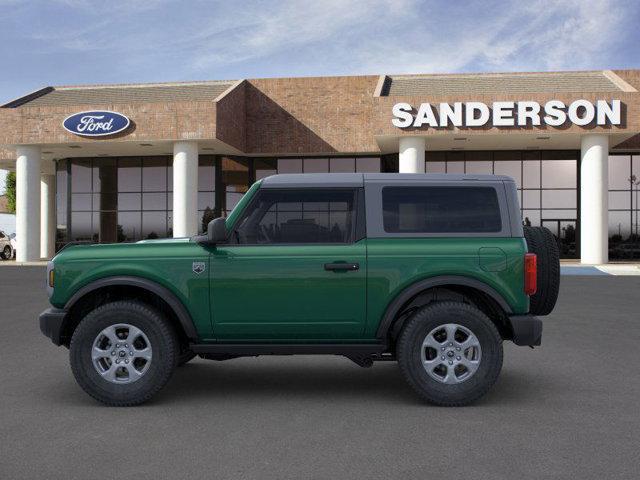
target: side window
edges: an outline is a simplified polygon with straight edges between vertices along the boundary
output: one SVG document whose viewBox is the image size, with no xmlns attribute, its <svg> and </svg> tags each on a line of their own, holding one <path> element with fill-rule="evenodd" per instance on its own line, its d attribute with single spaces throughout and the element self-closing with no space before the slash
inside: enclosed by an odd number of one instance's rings
<svg viewBox="0 0 640 480">
<path fill-rule="evenodd" d="M 500 209 L 496 191 L 493 187 L 439 186 L 430 187 L 386 187 L 382 189 L 384 230 L 389 233 L 481 233 L 500 232 L 502 228 Z"/>
<path fill-rule="evenodd" d="M 235 241 L 240 244 L 303 244 L 326 243 L 348 243 L 352 241 L 354 223 L 355 219 L 354 206 L 355 191 L 351 189 L 291 189 L 273 190 L 265 189 L 258 192 L 257 198 L 243 215 L 234 233 Z"/>
<path fill-rule="evenodd" d="M 3 232 L 0 231 L 0 239 L 2 239 L 6 238 Z"/>
</svg>

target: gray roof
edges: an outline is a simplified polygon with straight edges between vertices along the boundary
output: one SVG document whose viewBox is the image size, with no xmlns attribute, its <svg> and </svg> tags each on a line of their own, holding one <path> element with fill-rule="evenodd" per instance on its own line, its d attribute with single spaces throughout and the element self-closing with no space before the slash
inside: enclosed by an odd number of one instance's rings
<svg viewBox="0 0 640 480">
<path fill-rule="evenodd" d="M 368 182 L 386 182 L 390 183 L 405 182 L 449 182 L 472 181 L 514 181 L 511 177 L 500 175 L 458 174 L 410 174 L 388 173 L 316 173 L 312 174 L 280 174 L 267 177 L 262 181 L 262 188 L 285 188 L 308 187 L 361 187 Z"/>
<path fill-rule="evenodd" d="M 602 71 L 584 72 L 517 73 L 438 75 L 417 75 L 389 76 L 381 93 L 381 96 L 408 95 L 450 96 L 448 95 L 488 94 L 553 93 L 602 92 L 619 92 L 623 90 L 617 85 Z"/>
<path fill-rule="evenodd" d="M 70 87 L 47 87 L 3 105 L 6 108 L 13 108 L 23 106 L 55 106 L 92 104 L 146 103 L 188 101 L 213 101 L 227 89 L 235 83 L 234 81 L 213 81 L 209 82 L 126 85 L 84 86 Z"/>
</svg>

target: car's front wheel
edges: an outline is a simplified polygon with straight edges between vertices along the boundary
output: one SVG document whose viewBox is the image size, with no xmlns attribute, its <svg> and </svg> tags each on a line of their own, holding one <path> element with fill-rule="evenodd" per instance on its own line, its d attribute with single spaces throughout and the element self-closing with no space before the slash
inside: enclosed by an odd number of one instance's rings
<svg viewBox="0 0 640 480">
<path fill-rule="evenodd" d="M 80 323 L 73 334 L 70 347 L 70 360 L 73 373 L 79 385 L 92 397 L 106 404 L 114 406 L 131 406 L 145 402 L 158 392 L 168 381 L 175 367 L 178 345 L 175 333 L 170 324 L 162 314 L 148 305 L 134 301 L 118 301 L 100 306 L 88 314 Z"/>
<path fill-rule="evenodd" d="M 422 398 L 433 404 L 445 406 L 460 406 L 468 404 L 484 395 L 497 380 L 502 366 L 503 354 L 502 339 L 496 327 L 484 313 L 470 305 L 458 302 L 440 302 L 423 307 L 408 319 L 402 330 L 397 343 L 397 356 L 400 368 L 407 381 Z"/>
</svg>

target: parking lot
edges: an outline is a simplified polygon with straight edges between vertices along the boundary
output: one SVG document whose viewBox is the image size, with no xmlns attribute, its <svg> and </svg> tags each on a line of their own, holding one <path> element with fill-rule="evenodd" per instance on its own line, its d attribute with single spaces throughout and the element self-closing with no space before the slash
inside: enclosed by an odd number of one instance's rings
<svg viewBox="0 0 640 480">
<path fill-rule="evenodd" d="M 107 408 L 95 402 L 77 387 L 68 366 L 67 349 L 57 348 L 38 332 L 37 315 L 47 306 L 43 267 L 9 267 L 0 269 L 0 327 L 0 479 L 141 478 L 292 479 L 427 478 L 592 479 L 637 478 L 640 437 L 640 375 L 638 371 L 640 335 L 640 277 L 588 276 L 564 276 L 559 304 L 546 321 L 542 347 L 534 350 L 505 344 L 505 360 L 502 375 L 494 389 L 477 405 L 459 409 L 436 408 L 421 403 L 403 380 L 395 363 L 384 363 L 365 370 L 340 357 L 260 357 L 218 362 L 197 360 L 178 370 L 168 385 L 150 404 L 128 409 Z"/>
</svg>

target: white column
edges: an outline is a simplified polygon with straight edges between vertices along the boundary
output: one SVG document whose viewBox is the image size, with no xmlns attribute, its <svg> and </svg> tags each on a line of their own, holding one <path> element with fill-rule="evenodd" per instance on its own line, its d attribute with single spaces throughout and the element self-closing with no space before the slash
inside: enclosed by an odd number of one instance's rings
<svg viewBox="0 0 640 480">
<path fill-rule="evenodd" d="M 16 260 L 22 262 L 40 260 L 40 174 L 41 152 L 39 146 L 17 146 L 16 151 L 17 156 L 16 165 L 16 237 L 17 245 Z"/>
<path fill-rule="evenodd" d="M 580 189 L 581 207 L 580 223 L 581 263 L 588 264 L 602 264 L 608 262 L 608 163 L 609 143 L 608 136 L 603 134 L 591 134 L 581 137 L 581 180 Z"/>
<path fill-rule="evenodd" d="M 55 255 L 56 216 L 55 185 L 55 175 L 46 173 L 40 175 L 40 257 L 50 259 Z"/>
<path fill-rule="evenodd" d="M 193 141 L 182 141 L 174 143 L 173 173 L 173 234 L 174 238 L 192 236 L 198 234 L 197 221 L 198 164 L 198 143 Z"/>
<path fill-rule="evenodd" d="M 424 138 L 420 137 L 399 137 L 399 173 L 425 173 L 425 151 L 426 143 Z"/>
</svg>

